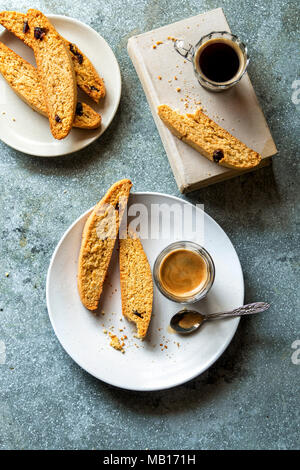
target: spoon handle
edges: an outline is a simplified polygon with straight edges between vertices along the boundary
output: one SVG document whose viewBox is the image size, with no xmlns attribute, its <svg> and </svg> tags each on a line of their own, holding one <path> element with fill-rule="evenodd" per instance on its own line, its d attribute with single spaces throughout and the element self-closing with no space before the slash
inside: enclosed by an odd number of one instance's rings
<svg viewBox="0 0 300 470">
<path fill-rule="evenodd" d="M 205 320 L 210 320 L 217 319 L 225 317 L 236 317 L 246 315 L 250 315 L 261 312 L 267 310 L 270 306 L 271 305 L 265 302 L 255 302 L 257 303 L 248 304 L 229 312 L 221 312 L 219 313 L 209 314 L 205 316 Z"/>
</svg>

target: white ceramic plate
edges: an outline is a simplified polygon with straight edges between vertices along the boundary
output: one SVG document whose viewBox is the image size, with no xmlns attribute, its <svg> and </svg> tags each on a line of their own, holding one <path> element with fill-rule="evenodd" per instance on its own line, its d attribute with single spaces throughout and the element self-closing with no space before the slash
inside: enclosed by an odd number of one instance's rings
<svg viewBox="0 0 300 470">
<path fill-rule="evenodd" d="M 118 108 L 121 92 L 121 78 L 119 66 L 113 52 L 105 40 L 95 31 L 90 27 L 75 19 L 58 15 L 47 15 L 60 34 L 77 45 L 87 56 L 92 62 L 99 74 L 104 80 L 107 92 L 107 96 L 97 104 L 81 91 L 78 90 L 78 101 L 84 101 L 102 115 L 102 124 L 100 128 L 94 130 L 72 129 L 68 137 L 60 141 L 54 139 L 50 131 L 48 120 L 34 111 L 17 96 L 0 74 L 0 139 L 15 149 L 31 155 L 50 157 L 65 155 L 82 149 L 98 138 L 107 128 L 111 122 Z M 0 35 L 0 40 L 29 62 L 35 65 L 34 55 L 31 49 L 12 34 L 4 30 Z"/>
<path fill-rule="evenodd" d="M 239 323 L 239 319 L 229 319 L 207 323 L 198 332 L 191 336 L 181 336 L 167 331 L 171 316 L 183 307 L 166 299 L 155 286 L 153 313 L 148 338 L 142 342 L 134 337 L 135 330 L 133 325 L 122 319 L 119 280 L 118 259 L 116 249 L 113 255 L 99 310 L 106 313 L 96 316 L 85 308 L 81 303 L 77 289 L 77 262 L 83 227 L 90 210 L 75 221 L 63 236 L 54 253 L 49 267 L 47 279 L 47 303 L 50 319 L 55 332 L 64 349 L 81 367 L 94 376 L 112 385 L 131 390 L 150 391 L 169 388 L 185 382 L 195 377 L 204 371 L 218 359 L 230 342 Z M 216 270 L 215 282 L 207 297 L 194 306 L 205 313 L 230 310 L 243 304 L 244 294 L 244 285 L 241 267 L 237 254 L 227 235 L 212 218 L 204 214 L 204 245 L 214 259 Z M 183 208 L 189 206 L 191 219 L 195 218 L 197 208 L 179 198 L 157 193 L 135 193 L 130 196 L 129 207 L 134 203 L 142 203 L 150 209 L 151 204 L 178 204 Z M 156 257 L 163 248 L 177 239 L 173 231 L 168 238 L 143 240 L 143 245 L 152 269 Z M 102 331 L 112 326 L 119 337 L 125 334 L 129 337 L 125 342 L 125 355 L 109 346 L 109 336 Z M 197 242 L 203 242 L 197 235 L 185 238 Z M 119 328 L 125 328 L 124 332 L 119 332 Z"/>
</svg>

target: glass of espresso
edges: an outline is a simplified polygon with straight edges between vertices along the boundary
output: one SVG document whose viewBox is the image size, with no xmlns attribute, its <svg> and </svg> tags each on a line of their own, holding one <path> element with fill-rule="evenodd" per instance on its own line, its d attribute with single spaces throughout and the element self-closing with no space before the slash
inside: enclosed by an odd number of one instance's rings
<svg viewBox="0 0 300 470">
<path fill-rule="evenodd" d="M 206 296 L 213 284 L 215 275 L 215 269 L 213 261 L 208 252 L 201 246 L 193 242 L 185 241 L 180 241 L 168 245 L 157 257 L 153 268 L 154 280 L 161 293 L 169 299 L 176 302 L 189 304 L 197 301 Z"/>
<path fill-rule="evenodd" d="M 192 62 L 195 75 L 201 85 L 207 89 L 212 91 L 219 92 L 230 88 L 239 82 L 245 73 L 249 62 L 246 46 L 237 36 L 224 31 L 212 32 L 202 37 L 195 46 L 190 45 L 186 46 L 183 40 L 177 40 L 174 44 L 176 51 L 188 60 Z"/>
</svg>

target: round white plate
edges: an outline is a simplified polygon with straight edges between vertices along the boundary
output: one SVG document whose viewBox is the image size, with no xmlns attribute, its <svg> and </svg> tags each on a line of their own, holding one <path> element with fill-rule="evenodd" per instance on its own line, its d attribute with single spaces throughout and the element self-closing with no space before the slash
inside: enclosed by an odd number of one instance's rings
<svg viewBox="0 0 300 470">
<path fill-rule="evenodd" d="M 171 316 L 183 307 L 168 300 L 154 286 L 154 297 L 153 314 L 147 338 L 142 342 L 134 337 L 134 325 L 122 319 L 117 249 L 114 253 L 102 296 L 98 316 L 87 310 L 81 303 L 77 289 L 77 260 L 80 247 L 82 231 L 90 209 L 75 221 L 63 236 L 54 253 L 49 266 L 46 291 L 49 316 L 56 335 L 66 351 L 81 367 L 94 376 L 112 385 L 131 390 L 150 391 L 169 388 L 183 383 L 195 377 L 204 371 L 218 359 L 230 342 L 239 323 L 239 319 L 227 319 L 206 323 L 201 330 L 191 336 L 183 336 L 169 332 L 168 327 Z M 194 306 L 205 313 L 227 311 L 243 304 L 244 296 L 244 286 L 242 270 L 236 251 L 226 234 L 214 220 L 204 213 L 204 242 L 201 238 L 200 230 L 196 236 L 184 237 L 195 242 L 201 242 L 213 257 L 216 269 L 215 282 L 207 297 Z M 190 222 L 196 218 L 196 207 L 178 198 L 158 193 L 135 193 L 130 196 L 129 209 L 133 203 L 144 204 L 148 209 L 149 219 L 154 225 L 159 222 L 150 219 L 150 210 L 153 204 L 165 204 L 170 207 L 174 204 L 190 209 L 188 216 Z M 143 239 L 142 242 L 152 269 L 156 257 L 163 248 L 177 239 L 173 229 L 169 235 L 161 235 L 160 239 Z M 109 346 L 110 337 L 103 331 L 114 326 L 113 332 L 120 337 L 125 334 L 129 337 L 125 342 L 125 355 Z"/>
<path fill-rule="evenodd" d="M 78 89 L 78 101 L 84 101 L 102 115 L 102 123 L 99 129 L 91 130 L 77 129 L 73 128 L 68 136 L 61 141 L 55 140 L 50 131 L 48 119 L 34 111 L 17 96 L 0 74 L 0 102 L 1 106 L 0 119 L 0 139 L 15 149 L 31 155 L 50 157 L 65 155 L 82 149 L 97 139 L 109 126 L 117 110 L 121 94 L 121 77 L 118 63 L 113 52 L 105 40 L 92 28 L 75 19 L 59 15 L 47 15 L 57 30 L 62 36 L 75 43 L 92 62 L 100 76 L 104 78 L 107 93 L 106 97 L 97 104 L 84 93 Z M 33 51 L 12 34 L 4 30 L 0 35 L 0 40 L 29 62 L 35 65 L 35 61 Z"/>
</svg>

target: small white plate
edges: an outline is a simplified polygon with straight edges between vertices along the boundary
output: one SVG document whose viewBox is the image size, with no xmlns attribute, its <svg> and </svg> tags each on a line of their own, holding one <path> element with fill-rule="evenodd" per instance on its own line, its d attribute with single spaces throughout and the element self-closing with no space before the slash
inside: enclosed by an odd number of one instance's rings
<svg viewBox="0 0 300 470">
<path fill-rule="evenodd" d="M 82 306 L 77 289 L 77 263 L 82 231 L 90 210 L 78 218 L 65 233 L 54 252 L 48 271 L 46 293 L 49 316 L 56 335 L 66 351 L 81 367 L 94 376 L 112 385 L 131 390 L 150 391 L 169 388 L 183 383 L 195 377 L 204 371 L 216 361 L 231 341 L 239 322 L 239 318 L 208 322 L 193 336 L 182 336 L 167 331 L 171 316 L 183 307 L 166 299 L 155 286 L 153 313 L 148 336 L 143 342 L 134 338 L 135 329 L 132 323 L 122 320 L 117 250 L 113 255 L 108 276 L 101 299 L 100 311 L 106 312 L 97 316 Z M 244 284 L 242 270 L 236 251 L 226 234 L 214 220 L 204 213 L 204 246 L 211 254 L 215 263 L 216 275 L 214 285 L 206 298 L 193 306 L 205 313 L 227 311 L 243 304 L 244 294 Z M 129 207 L 134 203 L 143 204 L 150 210 L 152 204 L 165 204 L 170 207 L 175 203 L 183 208 L 189 206 L 190 210 L 188 217 L 194 220 L 198 209 L 189 203 L 175 197 L 157 193 L 135 193 L 130 196 Z M 166 239 L 146 239 L 142 241 L 152 269 L 156 257 L 161 250 L 170 243 L 177 239 L 173 231 Z M 109 330 L 112 325 L 119 338 L 125 334 L 128 338 L 125 342 L 125 355 L 109 346 L 109 335 L 104 333 L 104 329 Z M 197 234 L 188 238 L 193 241 L 203 243 Z"/>
<path fill-rule="evenodd" d="M 78 90 L 78 101 L 84 101 L 102 115 L 102 123 L 100 129 L 88 130 L 73 128 L 67 138 L 60 141 L 54 139 L 50 131 L 48 119 L 34 111 L 17 96 L 0 74 L 0 139 L 13 148 L 27 154 L 46 157 L 52 157 L 64 155 L 80 150 L 96 140 L 109 126 L 117 110 L 121 94 L 121 78 L 119 66 L 115 56 L 108 44 L 97 32 L 87 25 L 75 19 L 59 15 L 47 15 L 57 30 L 62 36 L 75 43 L 91 61 L 99 74 L 104 80 L 107 92 L 106 97 L 97 104 L 81 91 Z M 35 61 L 33 51 L 12 34 L 4 30 L 0 35 L 0 40 L 29 62 L 35 65 Z"/>
</svg>

